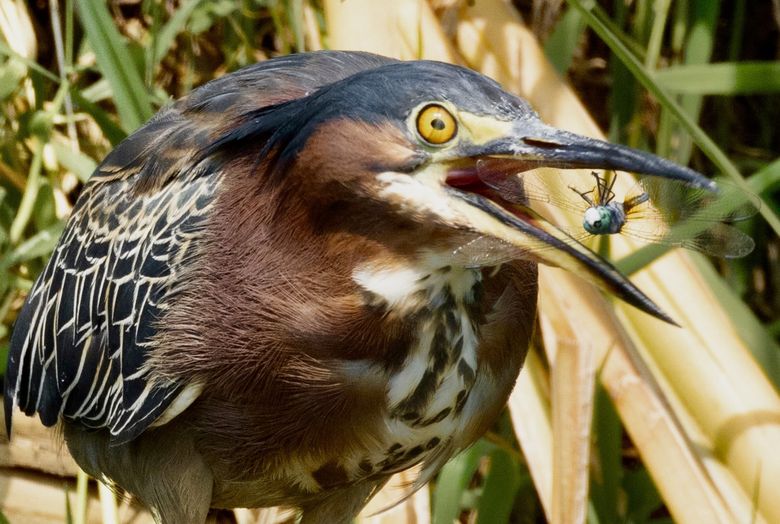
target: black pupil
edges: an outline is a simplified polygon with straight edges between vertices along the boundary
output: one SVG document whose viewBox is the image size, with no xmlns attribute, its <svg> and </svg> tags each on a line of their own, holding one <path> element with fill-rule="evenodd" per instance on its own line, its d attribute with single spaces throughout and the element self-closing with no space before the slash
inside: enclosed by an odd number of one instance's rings
<svg viewBox="0 0 780 524">
<path fill-rule="evenodd" d="M 601 220 L 598 220 L 594 222 L 594 226 L 598 228 L 599 227 L 601 226 Z"/>
<path fill-rule="evenodd" d="M 437 117 L 432 120 L 430 124 L 432 128 L 439 131 L 443 130 L 445 128 L 445 124 L 443 120 Z"/>
</svg>

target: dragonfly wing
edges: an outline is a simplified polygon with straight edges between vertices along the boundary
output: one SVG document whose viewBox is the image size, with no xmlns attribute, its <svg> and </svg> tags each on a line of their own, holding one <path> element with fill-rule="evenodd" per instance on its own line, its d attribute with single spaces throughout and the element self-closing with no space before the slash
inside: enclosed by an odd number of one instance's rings
<svg viewBox="0 0 780 524">
<path fill-rule="evenodd" d="M 717 223 L 712 226 L 693 238 L 681 240 L 680 245 L 688 249 L 699 251 L 712 256 L 727 258 L 738 258 L 743 257 L 752 252 L 755 246 L 755 242 L 752 238 L 735 227 L 722 223 Z"/>
<path fill-rule="evenodd" d="M 720 190 L 716 193 L 705 189 L 692 187 L 684 183 L 676 181 L 642 178 L 638 184 L 650 198 L 627 210 L 623 232 L 629 236 L 656 243 L 683 247 L 715 256 L 730 258 L 745 256 L 754 249 L 754 242 L 748 235 L 722 222 L 746 219 L 756 214 L 760 206 L 760 198 L 727 182 L 718 182 Z"/>
<path fill-rule="evenodd" d="M 510 244 L 496 238 L 487 236 L 479 236 L 470 240 L 453 251 L 452 255 L 455 263 L 467 267 L 478 267 L 495 266 L 516 259 L 522 258 L 524 254 L 522 250 Z"/>
<path fill-rule="evenodd" d="M 738 229 L 725 223 L 717 222 L 708 225 L 702 230 L 702 223 L 693 221 L 670 228 L 661 221 L 637 220 L 632 220 L 627 222 L 621 233 L 627 236 L 647 242 L 682 247 L 697 251 L 713 256 L 728 258 L 737 258 L 745 256 L 754 249 L 755 244 L 752 238 Z"/>
<path fill-rule="evenodd" d="M 551 245 L 536 248 L 532 250 L 524 250 L 494 237 L 486 236 L 478 236 L 468 240 L 462 245 L 453 250 L 452 255 L 454 262 L 465 267 L 487 267 L 499 265 L 516 259 L 533 259 L 533 253 L 555 248 Z M 575 242 L 583 243 L 594 236 L 581 229 L 577 231 L 564 230 Z"/>
<path fill-rule="evenodd" d="M 746 219 L 756 215 L 760 209 L 761 201 L 757 196 L 740 188 L 734 184 L 723 181 L 718 182 L 719 191 L 715 192 L 705 189 L 691 186 L 683 182 L 653 177 L 644 177 L 639 180 L 638 186 L 648 194 L 653 206 L 661 212 L 668 224 L 673 225 L 680 222 L 690 220 L 705 222 L 737 221 Z"/>
<path fill-rule="evenodd" d="M 551 169 L 537 169 L 521 172 L 517 172 L 516 166 L 501 159 L 484 159 L 477 162 L 477 172 L 480 179 L 484 184 L 496 191 L 507 201 L 531 207 L 535 202 L 552 205 L 560 209 L 572 212 L 580 216 L 588 206 L 580 194 L 593 190 L 595 184 L 592 179 Z"/>
<path fill-rule="evenodd" d="M 718 196 L 718 200 L 729 204 L 725 212 L 724 220 L 731 221 L 739 221 L 751 218 L 759 213 L 761 206 L 761 199 L 755 194 L 745 190 L 733 183 L 721 180 L 717 180 L 717 184 L 719 189 Z"/>
<path fill-rule="evenodd" d="M 500 194 L 505 201 L 523 205 L 527 204 L 527 199 L 522 182 L 520 180 L 516 165 L 501 159 L 482 159 L 477 161 L 477 174 L 480 180 L 486 185 Z"/>
<path fill-rule="evenodd" d="M 647 211 L 641 216 L 631 215 L 627 215 L 627 219 L 620 233 L 628 237 L 633 238 L 647 242 L 674 245 L 679 245 L 679 237 L 672 237 L 670 228 L 659 214 Z"/>
</svg>

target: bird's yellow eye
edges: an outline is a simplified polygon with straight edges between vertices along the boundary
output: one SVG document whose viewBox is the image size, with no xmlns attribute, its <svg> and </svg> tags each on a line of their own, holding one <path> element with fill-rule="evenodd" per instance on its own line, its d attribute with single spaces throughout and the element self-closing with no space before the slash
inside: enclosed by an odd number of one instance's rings
<svg viewBox="0 0 780 524">
<path fill-rule="evenodd" d="M 443 144 L 453 139 L 457 132 L 457 122 L 451 113 L 440 105 L 432 104 L 423 108 L 418 114 L 416 124 L 419 135 L 426 141 L 432 144 L 437 145 Z"/>
</svg>

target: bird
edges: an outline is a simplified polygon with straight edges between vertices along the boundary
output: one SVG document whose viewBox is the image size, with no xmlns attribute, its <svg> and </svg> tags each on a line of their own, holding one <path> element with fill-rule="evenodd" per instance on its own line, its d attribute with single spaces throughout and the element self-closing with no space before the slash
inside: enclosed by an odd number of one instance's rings
<svg viewBox="0 0 780 524">
<path fill-rule="evenodd" d="M 271 58 L 211 81 L 167 106 L 108 154 L 84 186 L 50 259 L 30 291 L 14 325 L 5 380 L 5 425 L 11 436 L 13 407 L 59 429 L 72 456 L 87 473 L 136 497 L 161 523 L 203 523 L 211 508 L 287 506 L 299 509 L 302 523 L 349 523 L 394 473 L 416 467 L 418 489 L 454 455 L 481 437 L 500 413 L 522 367 L 535 322 L 538 263 L 549 264 L 573 272 L 648 313 L 668 322 L 674 321 L 608 262 L 538 215 L 524 211 L 481 182 L 476 163 L 487 158 L 511 162 L 518 174 L 539 167 L 626 170 L 711 188 L 711 181 L 694 171 L 648 153 L 578 135 L 544 124 L 526 101 L 505 91 L 498 83 L 467 68 L 435 61 L 401 61 L 363 52 L 324 51 Z M 464 258 L 458 248 L 480 237 L 495 238 L 518 250 L 514 261 Z"/>
</svg>

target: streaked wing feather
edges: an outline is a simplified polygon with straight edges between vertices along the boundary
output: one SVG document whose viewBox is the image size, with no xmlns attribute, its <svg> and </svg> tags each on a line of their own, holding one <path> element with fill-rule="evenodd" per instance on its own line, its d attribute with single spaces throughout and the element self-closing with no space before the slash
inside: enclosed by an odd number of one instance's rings
<svg viewBox="0 0 780 524">
<path fill-rule="evenodd" d="M 134 195 L 132 178 L 93 183 L 87 186 L 46 269 L 35 284 L 25 305 L 12 339 L 12 363 L 9 373 L 10 381 L 18 373 L 15 391 L 10 392 L 28 415 L 38 411 L 44 424 L 53 425 L 60 416 L 80 421 L 89 427 L 107 427 L 118 440 L 131 440 L 162 412 L 183 385 L 154 381 L 144 364 L 166 300 L 172 297 L 183 264 L 196 248 L 196 243 L 181 240 L 202 230 L 219 177 L 217 173 L 194 168 L 190 173 L 172 179 L 153 194 Z M 142 212 L 127 214 L 137 210 L 136 200 L 143 202 Z"/>
</svg>

